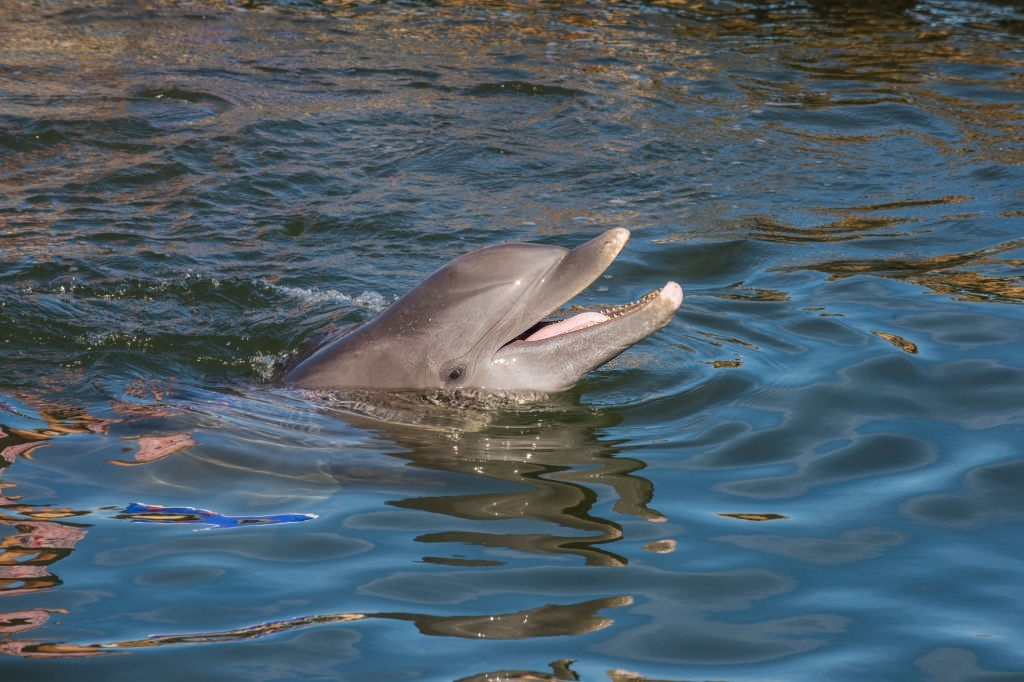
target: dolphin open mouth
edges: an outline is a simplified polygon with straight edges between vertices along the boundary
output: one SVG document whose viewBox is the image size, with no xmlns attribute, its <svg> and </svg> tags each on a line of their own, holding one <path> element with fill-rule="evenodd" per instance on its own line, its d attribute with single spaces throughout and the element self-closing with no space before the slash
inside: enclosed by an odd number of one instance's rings
<svg viewBox="0 0 1024 682">
<path fill-rule="evenodd" d="M 655 303 L 656 299 L 663 298 L 677 308 L 681 304 L 683 294 L 680 286 L 674 282 L 668 282 L 664 287 L 652 291 L 635 301 L 594 311 L 585 311 L 563 320 L 541 321 L 515 339 L 528 342 L 545 340 L 559 335 L 568 334 L 610 321 L 640 310 L 646 306 Z"/>
<path fill-rule="evenodd" d="M 683 296 L 681 287 L 676 282 L 669 282 L 660 289 L 655 289 L 634 301 L 593 311 L 584 311 L 562 320 L 545 320 L 535 324 L 510 342 L 537 342 L 576 332 L 639 312 L 649 305 L 661 304 L 662 307 L 669 306 L 676 310 L 681 304 Z"/>
<path fill-rule="evenodd" d="M 536 281 L 522 303 L 525 314 L 519 320 L 523 327 L 506 329 L 508 340 L 497 348 L 493 357 L 493 365 L 506 368 L 511 374 L 530 373 L 540 364 L 549 372 L 578 378 L 669 323 L 682 302 L 683 292 L 677 283 L 671 281 L 636 300 L 625 304 L 584 311 L 560 320 L 548 319 L 552 312 L 595 281 L 607 269 L 624 247 L 630 236 L 628 229 L 616 228 L 571 250 L 544 275 Z"/>
</svg>

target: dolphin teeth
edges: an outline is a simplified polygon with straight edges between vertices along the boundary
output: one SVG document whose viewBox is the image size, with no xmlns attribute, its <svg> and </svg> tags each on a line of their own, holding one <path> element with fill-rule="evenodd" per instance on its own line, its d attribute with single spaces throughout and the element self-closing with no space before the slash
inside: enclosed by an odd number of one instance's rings
<svg viewBox="0 0 1024 682">
<path fill-rule="evenodd" d="M 519 336 L 515 340 L 537 341 L 577 331 L 622 317 L 631 312 L 639 309 L 650 303 L 663 292 L 659 288 L 649 292 L 638 299 L 624 304 L 588 311 L 584 310 L 569 318 L 557 321 L 548 321 L 539 323 Z"/>
<path fill-rule="evenodd" d="M 599 313 L 611 319 L 619 317 L 648 303 L 660 295 L 661 289 L 656 289 L 649 292 L 638 299 L 628 303 L 599 310 Z"/>
</svg>

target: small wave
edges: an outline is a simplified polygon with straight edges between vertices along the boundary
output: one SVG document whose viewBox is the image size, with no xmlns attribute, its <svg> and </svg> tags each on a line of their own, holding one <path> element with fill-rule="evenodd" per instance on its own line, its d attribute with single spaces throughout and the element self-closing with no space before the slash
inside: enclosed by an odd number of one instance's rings
<svg viewBox="0 0 1024 682">
<path fill-rule="evenodd" d="M 261 284 L 274 291 L 310 304 L 334 303 L 344 303 L 370 310 L 374 312 L 379 312 L 386 308 L 389 304 L 387 300 L 382 294 L 375 292 L 365 292 L 354 297 L 333 289 L 322 289 L 318 287 L 296 287 L 273 284 L 262 280 Z"/>
<path fill-rule="evenodd" d="M 279 366 L 282 361 L 287 358 L 288 353 L 282 353 L 277 355 L 266 353 L 257 353 L 249 358 L 249 368 L 257 380 L 267 382 L 272 381 Z"/>
</svg>

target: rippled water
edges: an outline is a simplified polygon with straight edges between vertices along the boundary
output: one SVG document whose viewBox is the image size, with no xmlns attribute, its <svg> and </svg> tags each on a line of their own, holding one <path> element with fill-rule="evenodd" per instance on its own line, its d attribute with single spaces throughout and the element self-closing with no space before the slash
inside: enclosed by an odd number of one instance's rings
<svg viewBox="0 0 1024 682">
<path fill-rule="evenodd" d="M 410 680 L 1022 680 L 1024 471 L 1024 12 L 1012 2 L 683 2 L 623 3 L 13 2 L 0 4 L 0 652 L 0 678 L 7 680 L 83 679 Z M 584 305 L 620 303 L 674 278 L 687 296 L 672 325 L 593 374 L 572 394 L 526 405 L 392 405 L 393 419 L 266 382 L 274 363 L 318 328 L 367 319 L 447 260 L 475 246 L 517 239 L 573 247 L 610 227 L 630 227 L 634 239 L 603 279 L 577 300 Z"/>
</svg>

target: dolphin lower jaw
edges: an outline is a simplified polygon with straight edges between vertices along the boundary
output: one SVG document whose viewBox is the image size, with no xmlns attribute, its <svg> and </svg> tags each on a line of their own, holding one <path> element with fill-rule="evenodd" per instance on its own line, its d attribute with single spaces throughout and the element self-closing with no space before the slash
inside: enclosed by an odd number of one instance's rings
<svg viewBox="0 0 1024 682">
<path fill-rule="evenodd" d="M 476 388 L 487 390 L 527 390 L 545 392 L 557 392 L 569 389 L 591 371 L 668 324 L 681 304 L 684 293 L 676 282 L 669 282 L 664 286 L 633 302 L 600 311 L 596 315 L 602 318 L 588 317 L 579 325 L 569 325 L 565 331 L 544 336 L 545 326 L 533 329 L 497 350 L 488 368 L 476 377 Z M 556 322 L 549 326 L 557 328 L 563 322 Z"/>
</svg>

